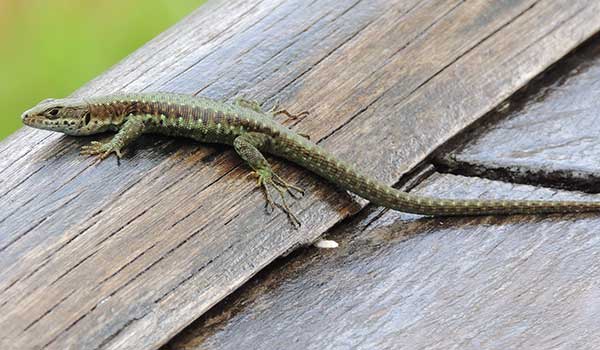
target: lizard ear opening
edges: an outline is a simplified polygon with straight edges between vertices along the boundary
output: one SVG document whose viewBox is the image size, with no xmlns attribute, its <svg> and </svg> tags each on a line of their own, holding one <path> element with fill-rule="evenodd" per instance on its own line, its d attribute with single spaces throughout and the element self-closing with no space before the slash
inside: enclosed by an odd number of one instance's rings
<svg viewBox="0 0 600 350">
<path fill-rule="evenodd" d="M 88 125 L 89 124 L 91 120 L 91 116 L 89 111 L 87 111 L 84 115 L 84 125 Z"/>
</svg>

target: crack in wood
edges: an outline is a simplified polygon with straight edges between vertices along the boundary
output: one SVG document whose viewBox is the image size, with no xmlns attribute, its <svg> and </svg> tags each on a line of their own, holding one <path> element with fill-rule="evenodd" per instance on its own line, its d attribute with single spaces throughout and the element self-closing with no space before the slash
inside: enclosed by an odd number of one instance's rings
<svg viewBox="0 0 600 350">
<path fill-rule="evenodd" d="M 0 224 L 2 224 L 3 223 L 13 215 L 18 212 L 23 207 L 25 207 L 34 200 L 38 198 L 39 196 L 39 194 L 34 194 L 31 198 L 27 200 L 18 207 L 17 207 L 12 211 L 6 214 L 8 215 L 1 219 L 0 220 Z"/>
<path fill-rule="evenodd" d="M 221 38 L 226 32 L 231 30 L 231 27 L 225 27 L 223 30 L 215 34 L 208 40 L 199 45 L 207 45 L 213 41 L 219 39 L 223 41 L 222 44 L 233 37 L 233 35 L 225 38 Z M 141 78 L 147 76 L 150 71 L 156 67 L 152 66 L 141 72 L 134 78 L 129 81 L 125 85 L 120 87 L 118 90 L 123 90 L 133 83 L 138 81 Z M 238 16 L 238 18 L 242 18 L 249 14 L 252 10 L 259 6 L 262 1 L 258 1 L 252 8 L 248 10 L 242 15 Z M 159 73 L 163 73 L 169 70 L 173 66 L 171 65 L 163 68 Z M 151 83 L 141 88 L 141 91 L 144 91 L 152 86 L 152 83 Z M 155 50 L 151 58 L 152 58 L 159 54 L 162 50 Z M 200 61 L 204 59 L 215 51 L 211 51 L 201 58 L 200 57 Z M 172 34 L 176 37 L 178 36 L 175 34 L 182 34 L 175 32 Z M 180 57 L 181 60 L 185 59 L 188 56 L 183 56 L 185 57 Z M 130 71 L 133 72 L 137 70 L 135 68 Z M 149 61 L 149 59 L 145 61 Z M 143 64 L 139 64 L 140 66 Z"/>
<path fill-rule="evenodd" d="M 150 310 L 145 310 L 147 311 L 143 314 L 139 316 L 134 317 L 128 320 L 123 325 L 123 326 L 110 335 L 105 339 L 96 347 L 93 349 L 101 349 L 103 348 L 116 338 L 126 329 L 132 325 L 134 323 L 145 318 L 150 312 Z"/>
<path fill-rule="evenodd" d="M 72 266 L 66 270 L 55 279 L 48 284 L 48 287 L 52 286 L 55 284 L 72 271 L 83 264 L 85 262 L 95 255 L 95 254 L 99 252 L 99 249 L 96 249 Z"/>
<path fill-rule="evenodd" d="M 61 245 L 55 250 L 50 252 L 39 265 L 26 275 L 24 277 L 16 279 L 9 285 L 0 292 L 0 296 L 6 292 L 17 283 L 21 283 L 26 281 L 47 265 L 61 250 L 78 237 L 94 226 L 98 222 L 94 222 L 76 234 Z"/>
<path fill-rule="evenodd" d="M 422 88 L 450 67 L 455 65 L 458 62 L 464 57 L 465 57 L 475 49 L 481 46 L 485 42 L 499 33 L 505 28 L 509 27 L 509 25 L 515 22 L 519 18 L 532 9 L 533 9 L 538 2 L 536 1 L 514 17 L 512 17 L 506 22 L 478 41 L 473 45 L 446 64 L 426 79 L 416 87 L 408 93 L 406 97 L 396 102 L 393 106 L 397 106 L 402 103 L 409 98 L 409 97 Z"/>
<path fill-rule="evenodd" d="M 309 73 L 336 52 L 344 46 L 348 44 L 364 30 L 374 22 L 375 22 L 376 18 L 374 18 L 366 23 L 355 32 L 346 39 L 327 52 L 319 59 L 314 63 L 294 77 L 290 81 L 280 88 L 274 93 L 268 96 L 265 100 L 266 103 L 272 102 L 273 99 L 279 94 L 283 93 L 286 89 L 302 79 L 305 75 Z"/>
<path fill-rule="evenodd" d="M 10 188 L 5 192 L 1 194 L 0 195 L 0 200 L 7 196 L 8 194 L 19 187 L 36 174 L 43 170 L 47 165 L 48 164 L 44 164 L 37 169 L 30 173 L 23 179 L 17 183 L 17 184 Z"/>
<path fill-rule="evenodd" d="M 197 65 L 210 56 L 218 51 L 218 47 L 213 50 L 194 62 L 190 64 L 187 68 L 171 77 L 165 81 L 161 83 L 163 86 L 167 84 L 180 77 L 192 69 Z M 240 35 L 249 30 L 255 26 L 261 23 L 263 20 L 271 15 L 271 13 L 266 13 L 263 17 L 259 18 L 247 27 L 242 31 L 235 35 Z M 258 3 L 250 9 L 243 13 L 240 17 L 244 17 L 259 5 L 261 3 Z M 203 88 L 192 94 L 192 95 L 196 95 L 219 79 L 215 79 Z M 225 38 L 221 44 L 221 46 L 225 45 L 226 41 L 233 38 L 233 34 L 230 36 Z M 144 91 L 154 85 L 151 83 L 143 88 L 142 91 Z M 279 6 L 282 6 L 283 2 L 271 10 L 275 11 Z M 226 28 L 223 32 L 230 30 L 230 28 Z M 216 39 L 219 36 L 215 36 Z"/>
<path fill-rule="evenodd" d="M 546 187 L 594 194 L 600 192 L 600 176 L 592 171 L 565 169 L 534 168 L 516 163 L 499 166 L 478 161 L 459 158 L 455 153 L 468 144 L 481 137 L 494 126 L 501 127 L 501 123 L 511 119 L 522 108 L 525 101 L 530 101 L 535 95 L 537 99 L 548 93 L 548 87 L 555 83 L 555 81 L 564 79 L 565 73 L 579 68 L 580 64 L 573 63 L 577 51 L 560 61 L 566 62 L 567 68 L 555 65 L 539 76 L 535 78 L 533 82 L 525 86 L 500 105 L 517 106 L 505 111 L 494 110 L 488 113 L 475 123 L 455 136 L 432 153 L 430 160 L 435 166 L 437 171 L 442 173 L 500 181 L 512 183 Z M 524 48 L 516 53 L 511 57 L 517 57 L 527 51 L 531 46 L 554 33 L 566 23 L 572 20 L 586 8 L 582 7 L 564 19 L 560 21 Z M 595 39 L 590 39 L 590 43 L 597 40 L 597 35 Z"/>
<path fill-rule="evenodd" d="M 142 251 L 133 258 L 120 267 L 114 272 L 99 282 L 95 289 L 100 289 L 101 286 L 106 282 L 111 279 L 126 268 L 143 256 L 150 250 L 154 248 L 158 243 L 158 241 Z"/>
<path fill-rule="evenodd" d="M 73 290 L 69 293 L 68 293 L 54 305 L 45 312 L 39 317 L 34 320 L 24 328 L 22 332 L 26 332 L 32 327 L 35 325 L 41 320 L 53 311 L 66 300 L 74 293 L 75 293 L 75 290 Z"/>
<path fill-rule="evenodd" d="M 264 70 L 263 67 L 273 58 L 278 56 L 282 53 L 288 48 L 291 47 L 298 42 L 301 34 L 306 34 L 307 31 L 306 28 L 297 33 L 290 39 L 290 43 L 286 45 L 269 58 L 261 63 L 261 65 L 255 70 L 259 71 Z M 198 95 L 212 85 L 212 84 L 221 80 L 227 72 L 223 72 L 210 83 L 199 90 L 196 90 L 192 95 Z M 363 28 L 359 28 L 359 30 L 355 34 L 351 34 L 349 39 L 344 41 L 333 50 L 336 50 L 349 40 L 359 33 Z M 260 79 L 257 81 L 254 80 L 261 75 L 258 74 L 253 77 L 247 80 L 253 82 L 253 86 L 257 84 L 265 79 Z M 346 10 L 341 13 L 345 14 L 346 13 L 360 3 L 363 0 L 359 0 L 353 4 Z M 321 18 L 324 18 L 331 13 L 329 12 L 317 19 L 314 23 L 318 23 Z M 225 95 L 226 99 L 230 99 L 238 93 L 231 93 L 233 94 Z M 341 15 L 328 22 L 331 24 L 340 19 Z M 245 54 L 249 53 L 253 47 L 252 47 L 244 51 L 244 55 Z M 262 41 L 255 44 L 254 47 L 256 47 L 262 43 Z M 244 86 L 240 86 L 239 89 L 242 90 L 248 85 Z M 238 56 L 238 58 L 244 56 Z M 283 89 L 279 89 L 280 92 Z M 321 59 L 319 62 L 323 61 Z M 324 37 L 323 39 L 328 38 Z"/>
</svg>

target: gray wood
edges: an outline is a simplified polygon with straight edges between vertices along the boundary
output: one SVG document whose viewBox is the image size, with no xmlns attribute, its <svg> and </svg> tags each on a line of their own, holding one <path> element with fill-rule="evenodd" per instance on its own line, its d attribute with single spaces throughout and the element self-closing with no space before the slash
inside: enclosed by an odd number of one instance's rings
<svg viewBox="0 0 600 350">
<path fill-rule="evenodd" d="M 365 205 L 293 166 L 275 162 L 282 176 L 306 188 L 310 194 L 292 206 L 305 225 L 294 231 L 283 214 L 264 215 L 263 198 L 232 151 L 223 147 L 199 146 L 191 141 L 144 137 L 119 166 L 113 158 L 97 166 L 76 153 L 92 138 L 72 138 L 24 128 L 0 144 L 0 339 L 2 348 L 157 348 L 273 260 L 294 246 L 312 241 L 336 223 Z M 600 4 L 593 0 L 540 2 L 531 0 L 482 2 L 442 1 L 212 1 L 75 93 L 81 96 L 124 91 L 173 91 L 226 99 L 240 94 L 271 105 L 279 98 L 289 110 L 311 110 L 311 116 L 289 124 L 340 156 L 351 160 L 377 178 L 391 184 L 444 141 L 481 116 L 600 28 Z"/>
<path fill-rule="evenodd" d="M 482 125 L 474 130 L 480 137 L 458 137 L 467 144 L 448 146 L 459 148 L 448 153 L 444 152 L 436 159 L 438 164 L 455 174 L 464 174 L 529 183 L 544 183 L 550 186 L 594 192 L 600 192 L 600 163 L 596 155 L 600 153 L 600 124 L 597 119 L 600 114 L 600 37 L 596 37 L 575 53 L 564 59 L 542 78 L 529 85 L 520 98 L 513 99 L 490 117 L 500 122 Z"/>
<path fill-rule="evenodd" d="M 331 250 L 306 249 L 258 276 L 218 307 L 203 316 L 165 346 L 162 350 L 232 349 L 596 349 L 599 341 L 600 266 L 595 262 L 599 259 L 600 237 L 596 229 L 600 222 L 598 215 L 570 215 L 456 218 L 428 218 L 370 208 L 346 224 L 331 231 L 326 237 L 340 243 L 340 248 Z M 416 188 L 415 192 L 452 198 L 482 197 L 489 198 L 600 199 L 599 195 L 585 194 L 450 175 L 436 174 Z"/>
</svg>

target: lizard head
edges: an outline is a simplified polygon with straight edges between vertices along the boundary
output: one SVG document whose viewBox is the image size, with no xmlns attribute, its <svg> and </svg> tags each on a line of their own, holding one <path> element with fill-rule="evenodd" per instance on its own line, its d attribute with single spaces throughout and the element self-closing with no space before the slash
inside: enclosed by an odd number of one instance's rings
<svg viewBox="0 0 600 350">
<path fill-rule="evenodd" d="M 99 133 L 108 130 L 109 126 L 99 120 L 99 118 L 95 118 L 88 104 L 84 100 L 67 98 L 65 99 L 47 99 L 42 101 L 32 108 L 26 111 L 22 115 L 22 120 L 24 124 L 35 128 L 61 132 L 70 135 L 87 135 Z"/>
</svg>

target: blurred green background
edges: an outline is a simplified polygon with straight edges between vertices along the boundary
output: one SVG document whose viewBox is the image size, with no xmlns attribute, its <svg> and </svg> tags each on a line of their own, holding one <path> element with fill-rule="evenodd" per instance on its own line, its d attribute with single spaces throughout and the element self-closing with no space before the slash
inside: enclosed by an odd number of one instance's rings
<svg viewBox="0 0 600 350">
<path fill-rule="evenodd" d="M 20 117 L 22 112 L 46 97 L 64 97 L 117 62 L 202 4 L 206 0 L 0 0 L 0 141 L 21 126 Z"/>
</svg>

